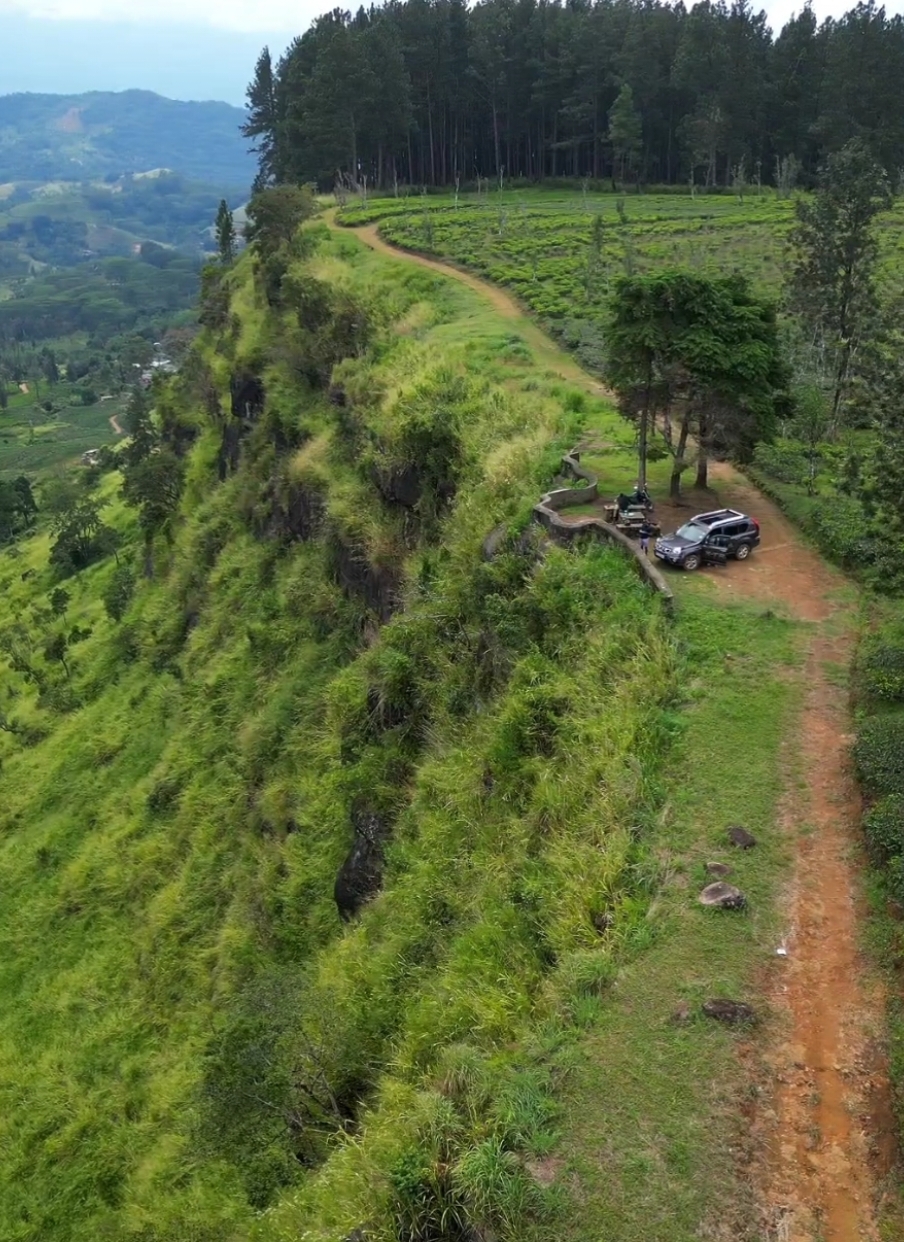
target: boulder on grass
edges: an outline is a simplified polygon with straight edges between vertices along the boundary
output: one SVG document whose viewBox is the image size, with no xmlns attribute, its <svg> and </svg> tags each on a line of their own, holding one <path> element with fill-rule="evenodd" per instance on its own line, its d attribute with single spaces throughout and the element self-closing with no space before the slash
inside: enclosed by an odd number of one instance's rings
<svg viewBox="0 0 904 1242">
<path fill-rule="evenodd" d="M 714 879 L 725 879 L 731 874 L 732 869 L 729 865 L 719 862 L 708 862 L 705 867 L 706 874 Z"/>
<path fill-rule="evenodd" d="M 752 849 L 756 844 L 756 839 L 746 829 L 739 825 L 731 825 L 728 830 L 728 836 L 731 844 L 740 849 Z"/>
<path fill-rule="evenodd" d="M 756 1021 L 755 1011 L 745 1003 L 723 998 L 705 1000 L 702 1007 L 703 1013 L 707 1016 L 728 1025 L 735 1025 L 750 1024 Z"/>
<path fill-rule="evenodd" d="M 723 881 L 717 881 L 705 887 L 699 897 L 699 903 L 707 907 L 729 910 L 743 910 L 747 904 L 744 894 L 737 888 Z"/>
</svg>

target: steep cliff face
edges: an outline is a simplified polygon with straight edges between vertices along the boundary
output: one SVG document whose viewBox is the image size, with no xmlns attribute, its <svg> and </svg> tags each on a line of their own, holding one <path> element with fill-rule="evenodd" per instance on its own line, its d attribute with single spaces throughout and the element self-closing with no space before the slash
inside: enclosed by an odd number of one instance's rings
<svg viewBox="0 0 904 1242">
<path fill-rule="evenodd" d="M 575 434 L 556 384 L 519 361 L 499 368 L 497 327 L 431 276 L 407 273 L 324 236 L 313 255 L 288 262 L 278 295 L 259 289 L 250 254 L 227 277 L 229 313 L 200 336 L 194 361 L 161 400 L 164 424 L 186 470 L 180 509 L 121 622 L 109 622 L 100 603 L 116 569 L 110 560 L 80 575 L 74 607 L 93 632 L 72 654 L 65 701 L 5 665 L 27 733 L 4 733 L 0 782 L 0 1100 L 0 1234 L 21 1239 L 198 1238 L 517 1237 L 544 1204 L 521 1159 L 550 1124 L 554 1057 L 584 993 L 606 986 L 613 944 L 638 916 L 638 831 L 651 807 L 674 661 L 667 620 L 616 551 L 559 549 L 523 535 L 531 506 L 550 479 L 543 463 Z M 26 552 L 38 575 L 25 583 L 22 560 L 0 562 L 20 626 L 36 625 L 48 586 L 45 539 L 37 537 Z M 128 562 L 140 535 L 113 500 Z M 481 550 L 495 528 L 493 559 Z"/>
</svg>

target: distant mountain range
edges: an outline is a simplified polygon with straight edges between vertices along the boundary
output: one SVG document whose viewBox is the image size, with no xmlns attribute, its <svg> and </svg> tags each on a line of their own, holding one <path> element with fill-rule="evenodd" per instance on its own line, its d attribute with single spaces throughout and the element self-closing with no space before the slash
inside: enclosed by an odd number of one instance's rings
<svg viewBox="0 0 904 1242">
<path fill-rule="evenodd" d="M 165 168 L 196 182 L 246 189 L 251 184 L 256 164 L 240 131 L 245 115 L 243 110 L 221 102 L 177 102 L 144 90 L 117 93 L 95 92 L 77 95 L 17 94 L 0 96 L 0 184 L 12 182 L 88 181 Z"/>
</svg>

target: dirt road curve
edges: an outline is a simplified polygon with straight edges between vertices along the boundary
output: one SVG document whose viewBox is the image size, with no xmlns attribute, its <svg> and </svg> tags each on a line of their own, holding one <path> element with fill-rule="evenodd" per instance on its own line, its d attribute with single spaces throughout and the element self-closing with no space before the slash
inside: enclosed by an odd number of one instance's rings
<svg viewBox="0 0 904 1242">
<path fill-rule="evenodd" d="M 488 301 L 500 316 L 514 323 L 518 332 L 534 350 L 544 364 L 548 364 L 563 377 L 597 396 L 606 396 L 608 391 L 605 386 L 586 372 L 545 333 L 526 313 L 514 297 L 498 286 L 493 285 L 464 270 L 428 257 L 391 246 L 380 236 L 376 225 L 367 225 L 352 229 L 341 229 L 344 233 L 352 232 L 375 252 L 397 259 L 402 259 L 446 277 L 451 277 L 470 288 Z M 338 229 L 333 211 L 326 214 L 327 224 Z"/>
<path fill-rule="evenodd" d="M 762 1100 L 749 1117 L 758 1154 L 752 1174 L 761 1197 L 764 1238 L 770 1242 L 877 1242 L 882 1184 L 893 1160 L 894 1144 L 890 1092 L 882 1040 L 884 998 L 860 951 L 858 802 L 848 763 L 850 723 L 846 691 L 837 671 L 847 668 L 852 653 L 853 621 L 838 598 L 844 580 L 809 549 L 779 510 L 729 466 L 717 465 L 711 471 L 721 502 L 754 514 L 761 523 L 762 545 L 747 563 L 705 570 L 722 597 L 754 600 L 812 626 L 805 672 L 805 699 L 793 740 L 801 746 L 802 782 L 791 772 L 779 822 L 794 849 L 794 873 L 782 900 L 786 915 L 788 957 L 775 956 L 765 979 L 775 1017 L 763 1049 L 764 1067 L 756 1072 Z M 393 249 L 370 226 L 353 231 L 371 248 L 457 279 L 482 295 L 546 356 L 555 347 L 507 294 L 476 277 L 436 261 Z M 677 525 L 693 511 L 714 506 L 715 495 L 688 495 L 680 508 L 658 503 L 657 516 L 664 526 Z M 557 370 L 596 395 L 604 389 L 558 350 Z"/>
<path fill-rule="evenodd" d="M 123 435 L 124 431 L 119 422 L 117 415 L 112 415 L 109 419 L 110 425 L 116 435 Z"/>
</svg>

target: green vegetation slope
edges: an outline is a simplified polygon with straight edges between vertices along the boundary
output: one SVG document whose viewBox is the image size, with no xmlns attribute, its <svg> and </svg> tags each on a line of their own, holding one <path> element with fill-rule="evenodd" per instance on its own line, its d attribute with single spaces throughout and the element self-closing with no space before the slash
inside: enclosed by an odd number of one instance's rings
<svg viewBox="0 0 904 1242">
<path fill-rule="evenodd" d="M 117 565 L 102 561 L 72 580 L 62 616 L 54 610 L 46 530 L 4 557 L 3 827 L 2 1026 L 3 1234 L 12 1238 L 219 1237 L 327 1157 L 338 1134 L 358 1133 L 334 1163 L 391 1141 L 391 1164 L 416 1200 L 430 1142 L 448 1154 L 449 1173 L 428 1210 L 525 1214 L 536 1196 L 513 1155 L 548 1116 L 536 1039 L 611 971 L 611 942 L 627 935 L 645 906 L 638 836 L 656 800 L 656 758 L 666 738 L 675 654 L 663 617 L 618 554 L 590 550 L 578 556 L 513 539 L 491 564 L 480 557 L 487 530 L 506 519 L 517 532 L 549 469 L 549 446 L 570 426 L 561 391 L 547 382 L 521 392 L 525 351 L 481 323 L 449 340 L 457 298 L 428 276 L 371 274 L 356 256 L 296 261 L 285 279 L 285 304 L 268 312 L 244 262 L 229 278 L 234 318 L 202 336 L 194 365 L 161 409 L 174 445 L 190 441 L 181 520 L 121 624 L 112 626 L 101 603 Z M 352 847 L 345 907 L 385 869 L 384 893 L 344 930 L 332 888 Z M 130 545 L 133 528 L 108 475 L 105 517 Z M 484 1095 L 468 1102 L 471 1077 Z"/>
<path fill-rule="evenodd" d="M 253 177 L 253 162 L 239 131 L 245 117 L 241 109 L 219 102 L 183 102 L 166 99 L 149 91 L 93 92 L 77 96 L 21 94 L 0 96 L 0 183 L 15 181 L 78 181 L 166 168 L 198 181 L 233 186 L 248 186 Z"/>
<path fill-rule="evenodd" d="M 690 1242 L 715 1217 L 734 1178 L 724 1097 L 711 1099 L 714 1073 L 729 1094 L 738 1076 L 729 1032 L 669 1027 L 667 1016 L 680 996 L 744 989 L 757 954 L 773 934 L 768 892 L 781 855 L 773 840 L 743 873 L 761 914 L 720 927 L 688 905 L 687 881 L 727 820 L 741 816 L 769 842 L 784 717 L 795 693 L 796 626 L 771 615 L 716 607 L 695 590 L 671 622 L 619 552 L 542 544 L 528 514 L 582 428 L 605 434 L 606 473 L 628 468 L 630 433 L 609 409 L 536 365 L 525 342 L 467 289 L 368 255 L 355 240 L 314 231 L 315 251 L 295 243 L 255 270 L 250 254 L 204 290 L 204 329 L 178 379 L 156 398 L 160 449 L 129 482 L 140 508 L 124 508 L 117 472 L 85 479 L 75 510 L 92 498 L 119 539 L 89 537 L 85 568 L 62 578 L 54 494 L 38 488 L 41 522 L 0 558 L 0 883 L 0 1234 L 18 1240 L 344 1239 L 365 1223 L 372 1239 L 580 1237 L 583 1229 Z M 739 720 L 754 721 L 743 780 L 724 760 Z M 570 1177 L 546 1187 L 563 1159 Z M 504 528 L 492 557 L 484 539 Z"/>
</svg>

